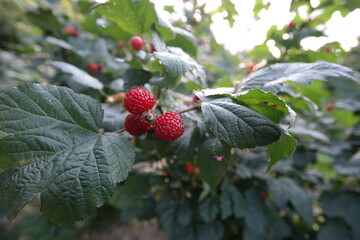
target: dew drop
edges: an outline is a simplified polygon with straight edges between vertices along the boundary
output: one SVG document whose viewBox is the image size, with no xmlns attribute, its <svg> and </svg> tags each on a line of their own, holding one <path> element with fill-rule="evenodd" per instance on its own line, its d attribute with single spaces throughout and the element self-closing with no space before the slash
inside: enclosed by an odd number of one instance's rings
<svg viewBox="0 0 360 240">
<path fill-rule="evenodd" d="M 49 97 L 48 102 L 52 102 L 52 99 L 50 98 Z"/>
</svg>

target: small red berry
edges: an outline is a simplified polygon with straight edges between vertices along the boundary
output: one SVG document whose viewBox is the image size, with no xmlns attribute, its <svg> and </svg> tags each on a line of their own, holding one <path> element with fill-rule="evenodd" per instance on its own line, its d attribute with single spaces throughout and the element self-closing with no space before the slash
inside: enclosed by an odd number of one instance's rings
<svg viewBox="0 0 360 240">
<path fill-rule="evenodd" d="M 285 26 L 289 29 L 294 29 L 296 25 L 294 21 L 291 21 Z"/>
<path fill-rule="evenodd" d="M 136 114 L 140 114 L 148 110 L 149 110 L 155 105 L 156 101 L 155 97 L 147 90 L 143 88 L 137 87 L 135 87 L 128 91 L 125 97 L 124 102 L 124 106 L 126 110 L 132 113 Z"/>
<path fill-rule="evenodd" d="M 260 192 L 260 197 L 264 199 L 268 198 L 267 197 L 267 193 L 263 191 Z"/>
<path fill-rule="evenodd" d="M 256 64 L 254 63 L 249 63 L 246 67 L 246 73 L 247 75 L 255 71 Z"/>
<path fill-rule="evenodd" d="M 326 46 L 323 48 L 325 52 L 330 52 L 330 53 L 334 51 L 334 48 L 331 46 Z"/>
<path fill-rule="evenodd" d="M 98 64 L 97 64 L 93 62 L 89 62 L 87 66 L 88 66 L 88 68 L 91 72 L 95 72 L 99 71 Z"/>
<path fill-rule="evenodd" d="M 65 26 L 63 29 L 63 31 L 67 34 L 72 36 L 76 38 L 77 36 L 78 38 L 79 34 L 76 29 L 75 27 L 71 26 Z"/>
<path fill-rule="evenodd" d="M 154 123 L 154 132 L 157 137 L 162 140 L 168 142 L 173 141 L 177 139 L 182 136 L 185 130 L 184 123 L 181 117 L 178 113 L 172 112 L 167 112 L 157 118 Z"/>
<path fill-rule="evenodd" d="M 102 64 L 97 64 L 97 70 L 100 71 L 104 68 L 104 65 Z"/>
<path fill-rule="evenodd" d="M 124 50 L 126 48 L 126 44 L 122 41 L 118 40 L 120 41 L 117 41 L 117 46 L 120 48 L 118 49 Z"/>
<path fill-rule="evenodd" d="M 199 42 L 201 46 L 202 45 L 208 44 L 207 43 L 207 42 L 205 38 L 200 38 Z"/>
<path fill-rule="evenodd" d="M 195 169 L 194 165 L 190 164 L 185 164 L 184 167 L 184 172 L 187 174 L 191 174 L 194 170 Z"/>
<path fill-rule="evenodd" d="M 139 115 L 134 114 L 130 113 L 126 118 L 124 124 L 126 131 L 130 132 L 128 133 L 134 136 L 139 136 L 147 133 L 151 128 L 151 124 L 145 120 Z"/>
<path fill-rule="evenodd" d="M 330 103 L 326 105 L 326 109 L 329 111 L 333 111 L 335 109 L 335 105 Z"/>
<path fill-rule="evenodd" d="M 140 50 L 143 46 L 143 41 L 141 37 L 137 36 L 133 36 L 130 40 L 130 44 L 134 50 Z"/>
</svg>

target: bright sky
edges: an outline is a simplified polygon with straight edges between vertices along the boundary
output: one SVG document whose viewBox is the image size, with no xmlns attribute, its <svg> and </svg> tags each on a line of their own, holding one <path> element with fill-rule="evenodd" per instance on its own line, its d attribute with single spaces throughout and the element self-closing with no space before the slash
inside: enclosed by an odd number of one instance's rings
<svg viewBox="0 0 360 240">
<path fill-rule="evenodd" d="M 232 53 L 240 52 L 252 49 L 255 45 L 262 44 L 266 39 L 266 33 L 269 28 L 274 25 L 281 29 L 294 18 L 295 14 L 290 12 L 290 8 L 291 0 L 263 0 L 264 3 L 271 2 L 270 6 L 267 10 L 263 9 L 259 14 L 259 20 L 254 19 L 252 8 L 253 9 L 255 5 L 255 0 L 233 0 L 239 15 L 235 17 L 235 23 L 231 29 L 226 19 L 224 19 L 226 13 L 217 13 L 212 17 L 213 23 L 211 27 L 217 41 L 222 44 Z M 344 19 L 341 15 L 337 10 L 325 25 L 320 26 L 328 37 L 311 37 L 304 39 L 301 43 L 305 49 L 309 49 L 316 50 L 328 42 L 336 41 L 340 42 L 341 46 L 347 51 L 358 44 L 357 38 L 360 37 L 360 28 L 355 23 L 360 23 L 360 8 L 350 13 Z M 174 5 L 175 13 L 171 14 L 164 12 L 165 17 L 177 20 L 183 17 L 183 7 L 191 7 L 191 1 L 184 3 L 184 0 L 152 0 L 159 11 L 163 9 L 164 5 Z M 199 5 L 206 3 L 205 11 L 210 12 L 214 10 L 221 4 L 221 0 L 198 0 Z M 274 45 L 274 41 L 270 41 L 266 42 L 269 49 L 275 57 L 278 55 L 278 50 Z M 305 8 L 299 9 L 300 15 L 304 19 L 308 17 Z M 319 4 L 319 0 L 311 0 L 311 4 L 315 7 Z"/>
</svg>

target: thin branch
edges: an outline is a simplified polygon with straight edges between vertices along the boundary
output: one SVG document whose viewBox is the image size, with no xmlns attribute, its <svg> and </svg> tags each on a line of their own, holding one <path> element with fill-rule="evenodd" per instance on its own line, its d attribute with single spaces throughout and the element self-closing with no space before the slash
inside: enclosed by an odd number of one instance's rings
<svg viewBox="0 0 360 240">
<path fill-rule="evenodd" d="M 117 130 L 112 133 L 120 133 L 126 131 L 125 127 L 124 129 Z"/>
<path fill-rule="evenodd" d="M 201 107 L 201 104 L 197 104 L 199 105 L 195 105 L 189 108 L 178 112 L 180 114 L 181 114 L 191 111 L 195 110 Z"/>
</svg>

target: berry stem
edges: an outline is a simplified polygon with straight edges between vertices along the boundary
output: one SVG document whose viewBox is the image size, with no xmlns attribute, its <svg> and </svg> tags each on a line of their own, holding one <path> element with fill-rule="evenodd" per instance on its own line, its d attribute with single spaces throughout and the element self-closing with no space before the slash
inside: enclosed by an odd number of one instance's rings
<svg viewBox="0 0 360 240">
<path fill-rule="evenodd" d="M 120 133 L 126 131 L 126 129 L 124 128 L 122 129 L 120 129 L 113 132 L 114 133 Z"/>
<path fill-rule="evenodd" d="M 201 107 L 201 104 L 196 104 L 198 105 L 195 105 L 187 109 L 185 109 L 181 111 L 177 112 L 180 114 L 181 114 L 191 111 L 195 110 Z"/>
</svg>

